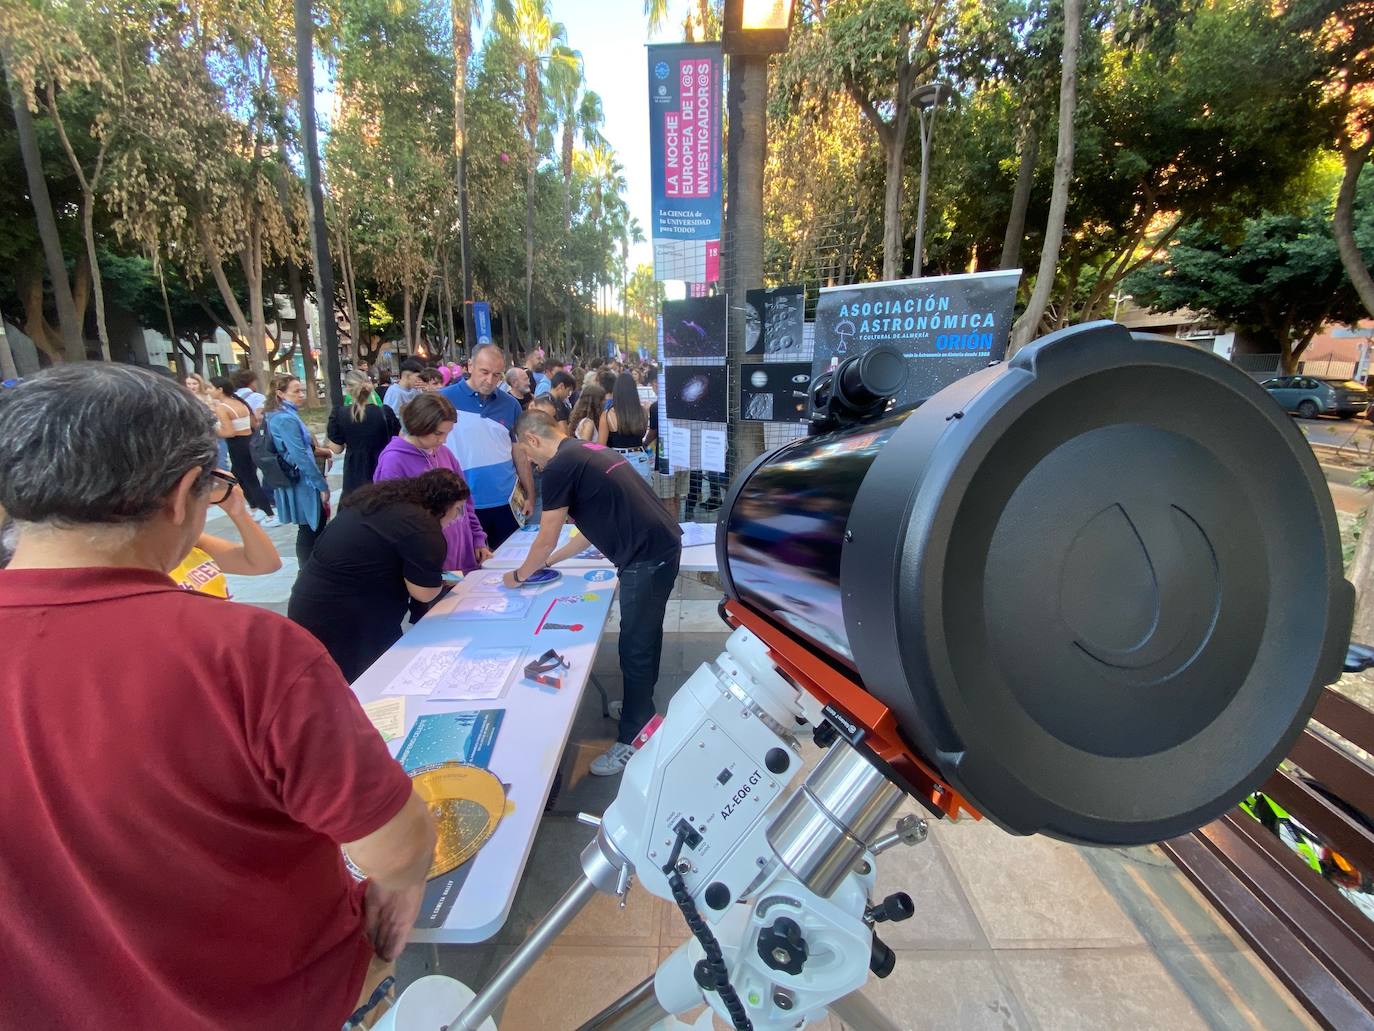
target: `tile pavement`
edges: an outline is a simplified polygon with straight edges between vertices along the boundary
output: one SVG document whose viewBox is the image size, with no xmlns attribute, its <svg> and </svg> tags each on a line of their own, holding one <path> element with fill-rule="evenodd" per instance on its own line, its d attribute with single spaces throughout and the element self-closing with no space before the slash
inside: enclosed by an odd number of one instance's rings
<svg viewBox="0 0 1374 1031">
<path fill-rule="evenodd" d="M 1011 837 L 989 823 L 934 823 L 924 845 L 888 851 L 879 866 L 879 892 L 908 891 L 917 906 L 913 920 L 883 927 L 882 937 L 898 954 L 897 970 L 886 980 L 871 979 L 866 992 L 899 1027 L 1046 1031 L 1063 1028 L 1256 1029 L 1284 1031 L 1315 1026 L 1248 948 L 1155 848 L 1083 849 L 1048 839 Z M 598 897 L 574 921 L 517 987 L 497 1016 L 503 1031 L 559 1031 L 577 1026 L 653 971 L 688 934 L 674 907 L 637 889 L 622 909 L 610 898 Z M 481 986 L 578 874 L 577 856 L 594 832 L 575 821 L 576 812 L 601 812 L 615 796 L 616 779 L 590 777 L 587 765 L 614 740 L 615 725 L 601 717 L 598 697 L 589 690 L 576 719 L 563 764 L 563 789 L 541 826 L 511 916 L 494 940 L 475 946 L 412 945 L 397 963 L 400 986 L 435 971 Z M 700 663 L 718 654 L 725 639 L 715 609 L 720 596 L 712 584 L 680 577 L 667 617 L 659 707 Z M 293 526 L 268 531 L 283 554 L 284 568 L 270 578 L 229 578 L 236 599 L 284 613 L 295 571 Z M 618 613 L 614 611 L 595 668 L 614 698 L 621 688 L 616 657 Z M 829 1017 L 817 1027 L 837 1031 L 843 1025 Z M 230 528 L 212 518 L 209 532 Z"/>
</svg>

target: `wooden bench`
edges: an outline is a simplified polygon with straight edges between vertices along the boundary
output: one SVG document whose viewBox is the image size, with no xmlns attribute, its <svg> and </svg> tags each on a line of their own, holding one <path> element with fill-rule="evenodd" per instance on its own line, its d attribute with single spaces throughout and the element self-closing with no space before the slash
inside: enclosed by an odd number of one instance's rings
<svg viewBox="0 0 1374 1031">
<path fill-rule="evenodd" d="M 1343 1031 L 1374 1027 L 1374 922 L 1260 820 L 1239 808 L 1193 833 L 1162 843 L 1163 850 L 1220 912 L 1321 1025 Z M 1296 821 L 1367 876 L 1374 874 L 1374 833 L 1367 817 L 1374 814 L 1374 766 L 1334 740 L 1322 727 L 1368 753 L 1374 753 L 1374 713 L 1330 689 L 1325 689 L 1309 725 L 1288 754 L 1292 767 L 1277 770 L 1259 790 Z M 1349 803 L 1365 817 L 1351 814 L 1330 796 Z"/>
</svg>

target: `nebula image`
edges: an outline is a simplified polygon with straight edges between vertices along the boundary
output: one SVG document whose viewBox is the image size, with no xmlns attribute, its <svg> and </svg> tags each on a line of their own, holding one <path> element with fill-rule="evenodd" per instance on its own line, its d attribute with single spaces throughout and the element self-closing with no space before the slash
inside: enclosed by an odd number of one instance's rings
<svg viewBox="0 0 1374 1031">
<path fill-rule="evenodd" d="M 690 298 L 679 301 L 665 301 L 663 305 L 663 336 L 664 358 L 698 358 L 723 357 L 727 354 L 726 341 L 727 304 L 724 294 L 712 297 Z"/>
<path fill-rule="evenodd" d="M 667 415 L 669 419 L 721 422 L 726 421 L 727 401 L 727 370 L 722 366 L 669 366 L 664 369 Z"/>
</svg>

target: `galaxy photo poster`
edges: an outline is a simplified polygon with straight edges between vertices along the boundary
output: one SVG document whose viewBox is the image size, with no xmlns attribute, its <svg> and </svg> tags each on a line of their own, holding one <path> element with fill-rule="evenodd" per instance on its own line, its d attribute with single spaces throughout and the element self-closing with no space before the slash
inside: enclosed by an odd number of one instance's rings
<svg viewBox="0 0 1374 1031">
<path fill-rule="evenodd" d="M 719 294 L 711 297 L 689 298 L 677 301 L 665 301 L 663 305 L 663 354 L 666 359 L 723 358 L 727 356 L 727 297 Z"/>
<path fill-rule="evenodd" d="M 811 362 L 776 362 L 743 366 L 741 373 L 741 418 L 748 421 L 789 422 L 805 422 L 808 418 L 809 390 L 812 377 Z"/>
<path fill-rule="evenodd" d="M 804 322 L 805 300 L 804 288 L 798 284 L 768 289 L 754 289 L 746 292 L 745 319 L 745 354 L 766 355 L 777 358 L 802 357 L 804 350 Z"/>
<path fill-rule="evenodd" d="M 715 422 L 725 422 L 727 418 L 727 369 L 721 366 L 670 365 L 664 368 L 667 414 L 669 420 L 689 420 Z"/>
</svg>

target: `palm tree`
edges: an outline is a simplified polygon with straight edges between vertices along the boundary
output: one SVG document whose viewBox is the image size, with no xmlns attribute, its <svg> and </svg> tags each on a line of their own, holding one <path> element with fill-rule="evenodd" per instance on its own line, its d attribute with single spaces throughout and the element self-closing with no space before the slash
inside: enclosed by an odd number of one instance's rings
<svg viewBox="0 0 1374 1031">
<path fill-rule="evenodd" d="M 470 351 L 473 345 L 468 302 L 473 299 L 473 280 L 469 247 L 469 221 L 467 188 L 465 103 L 468 68 L 472 50 L 472 30 L 475 16 L 480 17 L 480 4 L 474 9 L 472 0 L 451 0 L 450 10 L 453 42 L 454 66 L 454 140 L 453 144 L 459 216 L 460 265 L 463 284 L 464 342 Z"/>
<path fill-rule="evenodd" d="M 538 139 L 545 98 L 545 65 L 560 66 L 576 62 L 575 52 L 567 48 L 565 27 L 551 19 L 547 0 L 497 0 L 495 8 L 499 22 L 508 33 L 517 50 L 522 78 L 522 123 L 526 147 L 526 198 L 525 243 L 526 260 L 525 297 L 527 343 L 533 343 L 532 295 L 534 242 L 533 237 L 535 188 L 539 157 Z"/>
</svg>

